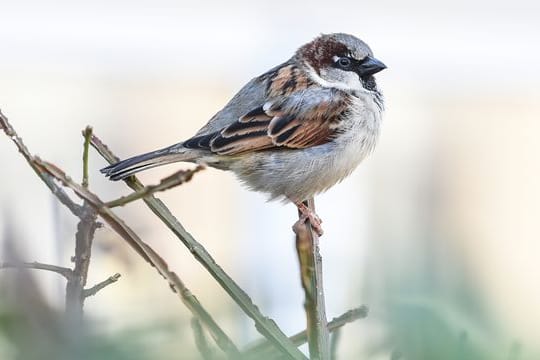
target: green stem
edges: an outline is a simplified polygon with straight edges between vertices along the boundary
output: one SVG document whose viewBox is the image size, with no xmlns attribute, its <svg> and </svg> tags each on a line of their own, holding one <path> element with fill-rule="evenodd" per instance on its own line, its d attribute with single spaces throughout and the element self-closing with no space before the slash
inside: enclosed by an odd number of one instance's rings
<svg viewBox="0 0 540 360">
<path fill-rule="evenodd" d="M 311 359 L 330 360 L 330 354 L 329 335 L 327 324 L 323 286 L 322 259 L 320 255 L 318 241 L 319 239 L 315 231 L 307 223 L 302 226 L 296 225 L 294 229 L 296 233 L 296 244 L 298 257 L 300 266 L 301 280 L 305 295 L 305 301 L 304 305 L 306 314 L 307 324 L 307 331 L 309 350 Z M 310 198 L 304 203 L 311 211 L 315 212 L 314 198 Z M 300 211 L 298 216 L 301 218 Z"/>
<path fill-rule="evenodd" d="M 157 192 L 161 192 L 182 184 L 191 180 L 194 174 L 204 169 L 205 167 L 199 164 L 195 169 L 189 170 L 181 170 L 161 180 L 159 184 L 155 185 L 149 185 L 139 190 L 135 191 L 130 194 L 108 202 L 106 204 L 107 207 L 111 208 L 125 205 L 129 203 L 153 194 Z"/>
<path fill-rule="evenodd" d="M 368 306 L 360 306 L 360 307 L 352 309 L 333 319 L 328 324 L 328 331 L 331 333 L 339 329 L 348 323 L 367 317 L 368 313 Z M 247 350 L 243 353 L 247 355 L 247 358 L 261 357 L 265 359 L 270 357 L 270 353 L 275 349 L 269 341 L 263 340 L 249 346 Z M 300 346 L 304 344 L 308 341 L 307 332 L 308 331 L 304 330 L 290 337 L 295 346 Z"/>
<path fill-rule="evenodd" d="M 83 131 L 84 140 L 83 153 L 83 171 L 82 186 L 86 188 L 88 188 L 89 183 L 88 166 L 88 161 L 89 147 L 92 135 L 92 127 L 88 126 Z"/>
</svg>

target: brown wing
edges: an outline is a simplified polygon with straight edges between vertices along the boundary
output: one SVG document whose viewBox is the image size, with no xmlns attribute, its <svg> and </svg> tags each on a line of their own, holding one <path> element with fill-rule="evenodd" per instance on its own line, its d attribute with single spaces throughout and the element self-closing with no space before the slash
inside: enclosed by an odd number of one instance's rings
<svg viewBox="0 0 540 360">
<path fill-rule="evenodd" d="M 332 140 L 339 132 L 341 119 L 347 110 L 349 99 L 347 94 L 335 89 L 322 89 L 317 87 L 294 93 L 284 97 L 277 98 L 247 113 L 237 121 L 215 133 L 196 137 L 186 141 L 183 145 L 189 148 L 206 149 L 221 155 L 235 155 L 247 152 L 263 150 L 273 148 L 306 148 L 323 144 Z"/>
</svg>

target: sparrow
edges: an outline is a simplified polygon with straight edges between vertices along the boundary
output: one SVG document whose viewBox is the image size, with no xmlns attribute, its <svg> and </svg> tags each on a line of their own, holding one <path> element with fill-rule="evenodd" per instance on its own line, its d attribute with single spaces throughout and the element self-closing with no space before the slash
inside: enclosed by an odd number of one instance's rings
<svg viewBox="0 0 540 360">
<path fill-rule="evenodd" d="M 301 223 L 309 219 L 314 229 L 322 236 L 321 219 L 303 203 L 309 198 L 328 189 L 348 176 L 373 149 L 377 141 L 383 110 L 383 98 L 373 75 L 387 67 L 375 58 L 369 46 L 357 37 L 344 33 L 322 34 L 298 49 L 290 59 L 250 81 L 191 138 L 165 148 L 129 158 L 100 170 L 112 180 L 120 180 L 143 170 L 175 162 L 189 162 L 203 164 L 219 169 L 232 171 L 249 189 L 268 194 L 270 200 L 279 199 L 294 203 L 301 214 Z"/>
</svg>

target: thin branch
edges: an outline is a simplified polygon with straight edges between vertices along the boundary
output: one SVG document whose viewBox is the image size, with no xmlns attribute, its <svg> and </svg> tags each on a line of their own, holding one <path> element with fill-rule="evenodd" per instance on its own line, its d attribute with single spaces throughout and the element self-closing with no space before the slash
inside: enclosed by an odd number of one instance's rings
<svg viewBox="0 0 540 360">
<path fill-rule="evenodd" d="M 101 290 L 109 285 L 110 285 L 118 281 L 122 274 L 116 273 L 103 281 L 99 283 L 88 289 L 84 289 L 83 292 L 83 296 L 86 298 L 94 295 Z"/>
<path fill-rule="evenodd" d="M 182 300 L 196 317 L 200 319 L 221 349 L 231 358 L 238 358 L 239 352 L 236 346 L 200 304 L 197 299 L 184 285 L 176 273 L 170 271 L 166 262 L 149 246 L 141 240 L 133 230 L 129 227 L 109 209 L 105 205 L 99 198 L 85 187 L 74 182 L 61 169 L 34 156 L 30 153 L 9 123 L 6 117 L 0 111 L 0 127 L 15 143 L 31 167 L 50 189 L 54 195 L 78 217 L 84 219 L 91 214 L 94 221 L 96 212 L 144 259 L 154 267 L 169 283 L 171 289 L 180 296 Z M 54 179 L 71 188 L 77 196 L 84 200 L 84 206 L 75 205 L 61 188 L 55 183 Z M 82 284 L 86 283 L 86 274 L 88 269 L 83 266 L 79 269 L 84 278 Z M 94 230 L 102 224 L 93 221 L 91 229 Z M 66 269 L 69 273 L 68 281 L 75 275 L 71 269 Z M 79 227 L 78 232 L 83 238 L 85 233 Z M 81 256 L 84 261 L 90 261 L 85 256 Z M 80 293 L 82 298 L 84 288 L 82 288 Z M 46 268 L 52 271 L 52 267 Z M 84 141 L 86 147 L 88 142 Z"/>
<path fill-rule="evenodd" d="M 63 184 L 71 189 L 82 199 L 96 211 L 104 221 L 108 223 L 115 231 L 169 282 L 171 289 L 180 296 L 184 303 L 201 321 L 207 328 L 221 349 L 232 357 L 239 355 L 239 352 L 234 344 L 206 311 L 198 301 L 185 286 L 176 273 L 170 271 L 166 262 L 129 227 L 115 214 L 105 204 L 99 197 L 85 188 L 75 182 L 65 174 L 62 170 L 51 164 L 43 161 L 35 157 L 34 160 L 40 169 L 55 178 Z"/>
<path fill-rule="evenodd" d="M 294 359 L 304 359 L 306 358 L 291 342 L 276 324 L 273 320 L 263 315 L 258 308 L 249 297 L 219 265 L 215 261 L 202 245 L 198 242 L 186 231 L 182 225 L 164 204 L 164 203 L 152 196 L 148 196 L 143 199 L 147 205 L 165 224 L 179 239 L 189 250 L 194 256 L 207 270 L 227 293 L 254 322 L 257 329 L 261 334 L 267 338 L 286 355 Z M 117 162 L 118 158 L 94 134 L 91 145 L 111 164 Z M 143 189 L 144 187 L 134 175 L 124 180 L 129 187 L 136 191 Z"/>
<path fill-rule="evenodd" d="M 88 126 L 83 131 L 84 140 L 83 153 L 83 171 L 82 186 L 86 188 L 88 188 L 89 183 L 88 178 L 89 178 L 88 173 L 88 164 L 89 146 L 92 134 L 92 127 Z"/>
<path fill-rule="evenodd" d="M 21 268 L 30 269 L 43 270 L 57 273 L 61 275 L 65 278 L 69 280 L 73 275 L 73 273 L 71 269 L 54 265 L 47 264 L 36 262 L 0 262 L 0 269 L 4 269 L 15 268 L 19 269 Z"/>
<path fill-rule="evenodd" d="M 75 235 L 75 254 L 72 259 L 74 263 L 73 275 L 68 281 L 66 285 L 66 293 L 65 297 L 66 311 L 69 320 L 72 321 L 74 326 L 78 326 L 83 321 L 83 310 L 85 297 L 84 294 L 84 289 L 86 285 L 91 256 L 91 250 L 95 232 L 98 226 L 96 221 L 97 217 L 96 211 L 85 202 L 82 209 L 80 220 L 77 226 L 77 231 Z"/>
<path fill-rule="evenodd" d="M 128 203 L 140 199 L 158 192 L 165 191 L 190 181 L 195 173 L 205 169 L 205 166 L 201 165 L 189 170 L 180 170 L 169 176 L 163 179 L 156 185 L 149 185 L 126 196 L 107 202 L 106 206 L 110 208 L 126 205 Z"/>
<path fill-rule="evenodd" d="M 75 203 L 71 199 L 62 188 L 57 185 L 50 176 L 41 172 L 35 165 L 33 162 L 33 157 L 29 152 L 22 140 L 17 134 L 8 121 L 7 117 L 0 112 L 0 128 L 2 128 L 8 137 L 10 137 L 17 147 L 19 151 L 27 161 L 30 166 L 58 199 L 61 203 L 67 207 L 76 217 L 80 215 L 82 206 Z"/>
<path fill-rule="evenodd" d="M 332 319 L 328 324 L 328 328 L 330 332 L 334 331 L 347 324 L 360 319 L 366 318 L 370 309 L 364 305 L 357 308 L 352 309 L 339 316 Z"/>
<path fill-rule="evenodd" d="M 212 360 L 215 358 L 214 353 L 207 340 L 203 330 L 199 321 L 197 318 L 192 318 L 191 323 L 192 328 L 194 336 L 195 343 L 198 350 L 204 360 Z"/>
<path fill-rule="evenodd" d="M 84 201 L 79 216 L 80 221 L 77 226 L 77 231 L 75 237 L 75 254 L 73 258 L 74 265 L 73 276 L 66 285 L 66 312 L 70 321 L 75 325 L 81 324 L 83 317 L 83 310 L 85 298 L 84 290 L 86 285 L 91 257 L 92 245 L 95 232 L 98 227 L 97 221 L 97 213 L 87 201 Z M 84 137 L 82 167 L 83 169 L 82 188 L 87 189 L 89 184 L 88 177 L 88 161 L 89 145 L 92 132 L 92 128 L 87 126 L 83 133 Z"/>
<path fill-rule="evenodd" d="M 310 358 L 315 359 L 328 360 L 330 356 L 329 335 L 325 310 L 324 290 L 323 289 L 322 259 L 319 250 L 319 240 L 318 236 L 309 223 L 295 225 L 294 230 L 296 234 L 296 245 L 300 267 L 301 281 L 305 296 L 304 308 L 305 308 L 307 323 L 307 330 Z M 310 198 L 304 203 L 311 211 L 315 212 L 314 198 Z"/>
<path fill-rule="evenodd" d="M 367 306 L 360 306 L 360 307 L 352 309 L 337 317 L 328 322 L 328 331 L 331 333 L 347 324 L 359 319 L 367 317 L 369 310 Z M 244 353 L 251 356 L 258 355 L 262 356 L 272 350 L 273 350 L 272 344 L 267 341 L 260 341 L 248 347 L 248 348 Z M 295 346 L 300 346 L 307 342 L 308 338 L 306 329 L 290 337 Z"/>
<path fill-rule="evenodd" d="M 237 347 L 232 342 L 204 308 L 197 299 L 178 277 L 175 273 L 173 273 L 175 285 L 181 296 L 184 303 L 192 313 L 197 317 L 194 317 L 203 323 L 218 346 L 232 359 L 236 359 L 240 357 L 240 353 Z"/>
<path fill-rule="evenodd" d="M 15 143 L 31 167 L 63 204 L 70 208 L 76 216 L 82 216 L 78 213 L 85 209 L 77 205 L 76 212 L 71 200 L 59 186 L 54 182 L 55 178 L 75 191 L 76 195 L 92 206 L 100 215 L 140 256 L 156 268 L 159 273 L 169 282 L 170 288 L 184 300 L 189 298 L 194 305 L 188 307 L 196 317 L 200 318 L 203 323 L 222 350 L 234 358 L 238 353 L 238 349 L 204 309 L 193 295 L 189 296 L 188 291 L 175 273 L 170 271 L 166 263 L 152 248 L 147 245 L 120 219 L 93 193 L 71 180 L 63 171 L 51 164 L 42 161 L 37 157 L 31 155 L 6 118 L 0 113 L 0 126 L 4 131 Z M 96 226 L 101 225 L 96 222 Z"/>
</svg>

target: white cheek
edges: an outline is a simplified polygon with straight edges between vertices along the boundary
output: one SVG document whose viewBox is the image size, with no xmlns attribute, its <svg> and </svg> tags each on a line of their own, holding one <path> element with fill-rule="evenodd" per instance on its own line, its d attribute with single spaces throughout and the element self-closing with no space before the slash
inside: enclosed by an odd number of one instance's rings
<svg viewBox="0 0 540 360">
<path fill-rule="evenodd" d="M 363 89 L 363 87 L 359 77 L 356 73 L 348 72 L 344 83 L 349 90 L 355 90 L 357 91 Z"/>
<path fill-rule="evenodd" d="M 308 68 L 308 72 L 311 78 L 322 87 L 334 88 L 346 91 L 360 91 L 364 90 L 361 82 L 357 74 L 351 72 L 347 72 L 346 75 L 342 81 L 336 82 L 329 81 L 324 79 L 316 73 L 312 67 Z"/>
</svg>

